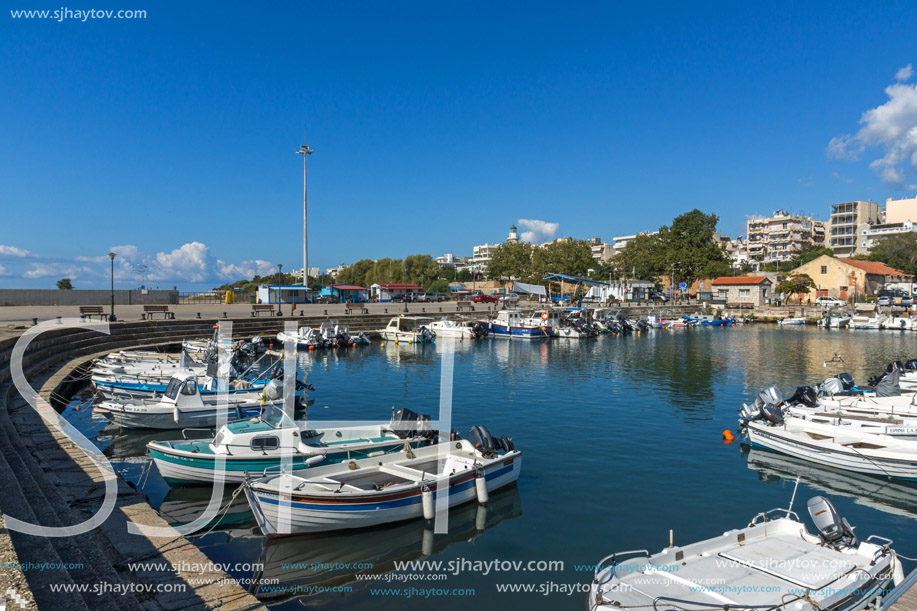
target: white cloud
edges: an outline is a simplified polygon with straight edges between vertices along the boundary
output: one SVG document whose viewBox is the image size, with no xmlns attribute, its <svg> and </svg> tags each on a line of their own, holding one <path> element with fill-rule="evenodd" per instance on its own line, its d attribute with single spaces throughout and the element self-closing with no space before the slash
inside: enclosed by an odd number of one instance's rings
<svg viewBox="0 0 917 611">
<path fill-rule="evenodd" d="M 546 221 L 527 219 L 519 219 L 518 224 L 522 231 L 520 234 L 521 241 L 536 244 L 540 244 L 552 240 L 555 236 L 559 228 L 559 223 L 545 222 Z"/>
<path fill-rule="evenodd" d="M 807 177 L 797 179 L 797 182 L 803 186 L 806 187 L 812 186 L 814 183 L 814 179 L 811 175 Z"/>
<path fill-rule="evenodd" d="M 832 172 L 832 177 L 839 181 L 843 183 L 848 184 L 852 183 L 853 181 L 851 178 L 844 176 L 840 174 L 836 171 Z"/>
<path fill-rule="evenodd" d="M 908 64 L 908 65 L 899 69 L 896 73 L 895 77 L 898 82 L 904 82 L 909 80 L 913 76 L 913 71 L 912 64 Z"/>
<path fill-rule="evenodd" d="M 202 282 L 214 277 L 209 262 L 210 257 L 209 248 L 204 244 L 196 241 L 187 243 L 169 253 L 159 252 L 155 257 L 150 275 L 151 279 L 158 280 L 180 279 L 195 282 Z"/>
<path fill-rule="evenodd" d="M 91 277 L 98 277 L 100 274 L 94 269 L 84 266 L 79 266 L 71 263 L 61 262 L 33 262 L 30 269 L 21 275 L 28 279 L 37 279 L 50 277 L 75 279 Z"/>
<path fill-rule="evenodd" d="M 271 262 L 262 260 L 247 261 L 243 261 L 239 264 L 230 264 L 218 259 L 216 262 L 216 270 L 218 275 L 223 278 L 236 280 L 241 279 L 249 279 L 257 275 L 263 276 L 272 273 L 276 267 Z"/>
<path fill-rule="evenodd" d="M 18 257 L 18 258 L 31 256 L 31 253 L 27 250 L 22 249 L 12 246 L 8 246 L 0 244 L 0 256 L 11 257 Z"/>
<path fill-rule="evenodd" d="M 885 152 L 883 156 L 870 162 L 870 166 L 886 184 L 896 187 L 917 190 L 917 186 L 907 183 L 909 174 L 917 173 L 917 86 L 900 82 L 889 86 L 884 90 L 889 99 L 883 104 L 864 112 L 859 122 L 863 127 L 854 135 L 848 134 L 833 138 L 829 143 L 827 149 L 828 156 L 840 159 L 859 159 L 867 147 L 876 147 Z M 909 66 L 898 71 L 898 76 L 906 75 L 909 79 L 912 70 Z"/>
<path fill-rule="evenodd" d="M 0 265 L 0 275 L 6 275 L 6 269 L 4 266 Z"/>
</svg>

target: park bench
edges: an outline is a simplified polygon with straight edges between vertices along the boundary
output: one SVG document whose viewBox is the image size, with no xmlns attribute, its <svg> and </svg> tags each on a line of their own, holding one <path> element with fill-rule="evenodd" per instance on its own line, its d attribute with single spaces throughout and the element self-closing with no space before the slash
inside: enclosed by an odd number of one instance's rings
<svg viewBox="0 0 917 611">
<path fill-rule="evenodd" d="M 274 316 L 275 308 L 273 304 L 253 304 L 252 307 L 251 317 L 256 315 L 260 317 L 261 312 L 268 312 Z"/>
<path fill-rule="evenodd" d="M 741 302 L 739 303 L 726 303 L 726 307 L 730 309 L 754 309 L 755 305 L 752 303 Z"/>
<path fill-rule="evenodd" d="M 456 301 L 456 310 L 461 311 L 466 308 L 470 308 L 473 312 L 475 309 L 474 303 L 471 301 Z"/>
<path fill-rule="evenodd" d="M 353 303 L 345 305 L 345 314 L 352 314 L 355 310 L 359 310 L 363 314 L 368 314 L 368 310 L 364 304 L 360 303 Z"/>
<path fill-rule="evenodd" d="M 88 317 L 91 321 L 92 316 L 97 315 L 102 319 L 104 315 L 104 310 L 103 306 L 80 306 L 80 318 L 84 319 Z"/>
<path fill-rule="evenodd" d="M 162 313 L 165 319 L 174 319 L 174 313 L 170 312 L 168 305 L 143 305 L 143 319 L 147 318 L 152 319 L 154 313 Z"/>
</svg>

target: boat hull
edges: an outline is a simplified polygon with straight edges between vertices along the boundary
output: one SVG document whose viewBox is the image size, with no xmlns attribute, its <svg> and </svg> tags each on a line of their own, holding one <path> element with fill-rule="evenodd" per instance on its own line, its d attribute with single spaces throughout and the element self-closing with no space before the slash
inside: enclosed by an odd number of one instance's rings
<svg viewBox="0 0 917 611">
<path fill-rule="evenodd" d="M 298 534 L 361 528 L 423 517 L 422 494 L 420 485 L 402 493 L 363 499 L 345 499 L 339 503 L 326 500 L 299 498 L 294 494 L 290 497 L 289 532 L 281 532 L 278 527 L 280 522 L 281 496 L 247 484 L 245 492 L 260 528 L 268 538 L 273 538 Z M 486 486 L 489 493 L 514 485 L 518 479 L 521 469 L 521 454 L 513 458 L 497 462 L 485 469 Z M 449 479 L 448 506 L 453 507 L 476 500 L 475 472 L 459 474 Z"/>
<path fill-rule="evenodd" d="M 497 337 L 505 337 L 513 339 L 544 339 L 553 336 L 553 330 L 551 327 L 533 326 L 514 326 L 492 322 L 485 322 L 488 326 L 489 333 Z"/>
<path fill-rule="evenodd" d="M 886 458 L 865 453 L 852 448 L 846 449 L 834 444 L 830 444 L 814 440 L 810 441 L 804 440 L 797 435 L 787 432 L 784 427 L 771 427 L 756 423 L 749 423 L 747 433 L 750 444 L 754 447 L 762 448 L 797 457 L 819 464 L 849 471 L 910 481 L 917 481 L 917 462 L 900 459 Z"/>
</svg>

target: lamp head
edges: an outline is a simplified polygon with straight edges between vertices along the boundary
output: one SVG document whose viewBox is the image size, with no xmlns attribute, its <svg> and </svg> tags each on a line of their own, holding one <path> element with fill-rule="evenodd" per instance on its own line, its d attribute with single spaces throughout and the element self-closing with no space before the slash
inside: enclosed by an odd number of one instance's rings
<svg viewBox="0 0 917 611">
<path fill-rule="evenodd" d="M 114 259 L 116 255 L 116 254 L 112 252 L 108 253 L 108 257 L 109 256 L 111 260 L 115 260 Z"/>
</svg>

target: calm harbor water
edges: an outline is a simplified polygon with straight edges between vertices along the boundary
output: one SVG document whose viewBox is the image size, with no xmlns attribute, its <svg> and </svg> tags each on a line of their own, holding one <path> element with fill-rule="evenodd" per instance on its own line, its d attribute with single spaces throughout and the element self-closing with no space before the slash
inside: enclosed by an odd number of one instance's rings
<svg viewBox="0 0 917 611">
<path fill-rule="evenodd" d="M 493 496 L 485 512 L 473 504 L 451 511 L 449 535 L 432 535 L 421 520 L 368 530 L 291 538 L 268 543 L 257 531 L 241 494 L 212 533 L 192 538 L 214 562 L 238 564 L 229 571 L 238 579 L 278 580 L 256 593 L 276 610 L 318 605 L 328 608 L 403 609 L 435 605 L 442 609 L 465 609 L 470 604 L 532 609 L 583 609 L 585 592 L 569 588 L 592 580 L 589 566 L 613 551 L 664 548 L 673 529 L 676 543 L 687 543 L 745 525 L 757 512 L 788 505 L 796 474 L 803 478 L 794 508 L 803 516 L 808 497 L 826 493 L 864 538 L 873 533 L 894 539 L 896 549 L 906 556 L 917 557 L 917 488 L 836 472 L 757 450 L 750 452 L 740 442 L 724 445 L 720 432 L 737 427 L 737 409 L 766 385 L 775 384 L 788 394 L 799 384 L 816 382 L 845 370 L 863 383 L 892 360 L 917 357 L 917 334 L 748 325 L 744 327 L 654 331 L 638 336 L 533 342 L 497 340 L 455 343 L 453 411 L 454 428 L 464 435 L 473 424 L 486 424 L 494 435 L 508 434 L 525 455 L 518 488 Z M 310 416 L 321 419 L 388 419 L 393 405 L 435 415 L 438 409 L 443 343 L 431 345 L 374 345 L 358 349 L 304 354 L 300 357 L 315 388 Z M 140 486 L 154 504 L 175 523 L 190 521 L 204 509 L 210 489 L 171 489 L 138 461 L 117 462 L 119 458 L 144 455 L 147 440 L 176 437 L 168 434 L 104 430 L 104 422 L 74 401 L 64 415 L 104 446 L 121 472 Z M 412 578 L 420 570 L 395 570 L 395 561 L 428 560 L 453 564 L 437 572 L 446 578 Z M 522 561 L 518 570 L 505 563 L 483 575 L 474 562 Z M 530 584 L 532 593 L 501 593 L 503 584 Z M 532 560 L 555 564 L 527 565 Z"/>
</svg>

